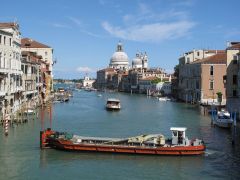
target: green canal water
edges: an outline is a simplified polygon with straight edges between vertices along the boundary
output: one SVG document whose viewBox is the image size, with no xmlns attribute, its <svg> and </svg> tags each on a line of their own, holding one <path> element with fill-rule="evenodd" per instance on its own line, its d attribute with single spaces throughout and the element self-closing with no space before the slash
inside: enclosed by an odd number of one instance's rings
<svg viewBox="0 0 240 180">
<path fill-rule="evenodd" d="M 68 103 L 59 103 L 53 105 L 53 117 L 51 122 L 46 111 L 43 124 L 40 118 L 35 120 L 31 120 L 27 123 L 10 128 L 8 137 L 3 136 L 3 128 L 0 126 L 0 180 L 8 180 L 12 179 L 21 180 L 42 180 L 83 179 L 118 180 L 127 179 L 132 180 L 147 179 L 240 179 L 240 152 L 239 133 L 237 133 L 237 140 L 234 148 L 231 143 L 232 139 L 231 131 L 226 130 L 215 127 L 211 127 L 210 117 L 201 115 L 197 107 L 181 103 L 169 102 L 159 102 L 156 98 L 151 98 L 141 95 L 135 95 L 119 93 L 102 93 L 101 97 L 98 96 L 99 92 L 74 91 L 74 96 Z M 207 150 L 206 155 L 185 157 L 141 155 L 109 154 L 99 153 L 67 152 L 50 149 L 40 150 L 39 145 L 39 132 L 43 127 L 48 128 L 51 123 L 54 130 L 65 131 L 84 136 L 121 137 L 126 137 L 150 133 L 162 133 L 166 136 L 170 137 L 170 127 L 183 126 L 188 128 L 187 135 L 190 138 L 201 138 L 207 143 Z M 122 109 L 118 112 L 110 112 L 105 110 L 105 104 L 108 97 L 120 98 Z"/>
</svg>

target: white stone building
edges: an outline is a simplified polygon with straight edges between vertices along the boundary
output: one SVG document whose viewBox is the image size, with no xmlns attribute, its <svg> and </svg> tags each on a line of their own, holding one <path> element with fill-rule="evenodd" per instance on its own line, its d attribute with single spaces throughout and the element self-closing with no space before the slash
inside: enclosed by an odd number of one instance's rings
<svg viewBox="0 0 240 180">
<path fill-rule="evenodd" d="M 117 46 L 116 52 L 113 54 L 110 60 L 110 62 L 109 67 L 112 68 L 122 70 L 128 70 L 129 68 L 129 62 L 127 54 L 124 52 L 122 43 L 119 42 Z"/>
<path fill-rule="evenodd" d="M 21 59 L 20 61 L 21 54 L 20 43 L 21 43 L 19 27 L 18 23 L 0 23 L 0 110 L 1 114 L 9 114 L 16 111 L 21 103 L 20 97 L 22 92 L 22 81 L 21 77 L 22 73 L 21 68 Z"/>
<path fill-rule="evenodd" d="M 93 79 L 91 79 L 87 76 L 85 76 L 83 80 L 83 87 L 88 88 L 92 88 L 93 87 L 93 83 L 96 81 Z"/>
<path fill-rule="evenodd" d="M 136 57 L 133 59 L 132 64 L 132 68 L 135 69 L 147 69 L 148 67 L 148 57 L 146 53 L 146 51 L 143 55 L 143 53 L 136 53 Z"/>
</svg>

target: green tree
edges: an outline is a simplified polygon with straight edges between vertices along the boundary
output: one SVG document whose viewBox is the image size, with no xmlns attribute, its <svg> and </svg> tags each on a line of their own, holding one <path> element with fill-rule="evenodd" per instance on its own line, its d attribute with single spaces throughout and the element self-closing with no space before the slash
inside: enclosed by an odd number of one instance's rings
<svg viewBox="0 0 240 180">
<path fill-rule="evenodd" d="M 222 100 L 222 93 L 220 92 L 215 93 L 217 94 L 218 100 L 218 101 L 220 104 L 221 106 Z"/>
</svg>

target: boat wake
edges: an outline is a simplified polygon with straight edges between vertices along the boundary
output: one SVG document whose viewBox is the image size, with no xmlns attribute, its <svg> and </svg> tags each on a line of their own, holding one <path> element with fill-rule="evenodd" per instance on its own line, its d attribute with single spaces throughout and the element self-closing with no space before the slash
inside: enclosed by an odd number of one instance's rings
<svg viewBox="0 0 240 180">
<path fill-rule="evenodd" d="M 209 149 L 206 149 L 205 152 L 205 154 L 203 155 L 207 156 L 212 155 L 218 153 L 218 151 Z"/>
</svg>

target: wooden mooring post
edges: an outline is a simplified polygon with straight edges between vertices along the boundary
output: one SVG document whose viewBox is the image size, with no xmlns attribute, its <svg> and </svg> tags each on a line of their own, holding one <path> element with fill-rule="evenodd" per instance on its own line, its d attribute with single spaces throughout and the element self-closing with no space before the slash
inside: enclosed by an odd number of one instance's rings
<svg viewBox="0 0 240 180">
<path fill-rule="evenodd" d="M 237 114 L 235 110 L 234 114 L 232 126 L 232 145 L 235 145 L 236 137 L 236 130 L 237 132 L 236 125 L 237 125 L 236 122 L 236 118 Z"/>
</svg>

